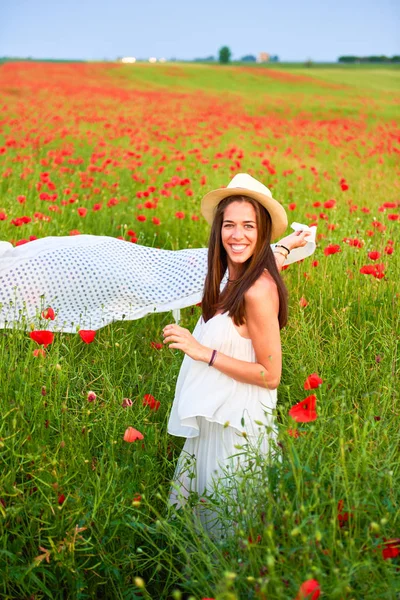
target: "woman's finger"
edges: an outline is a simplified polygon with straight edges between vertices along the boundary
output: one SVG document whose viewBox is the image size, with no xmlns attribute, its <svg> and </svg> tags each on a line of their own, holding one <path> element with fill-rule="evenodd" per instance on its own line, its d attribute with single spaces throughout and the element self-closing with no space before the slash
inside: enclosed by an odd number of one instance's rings
<svg viewBox="0 0 400 600">
<path fill-rule="evenodd" d="M 179 341 L 180 339 L 180 337 L 176 335 L 171 334 L 164 338 L 164 343 L 168 343 L 172 341 Z"/>
</svg>

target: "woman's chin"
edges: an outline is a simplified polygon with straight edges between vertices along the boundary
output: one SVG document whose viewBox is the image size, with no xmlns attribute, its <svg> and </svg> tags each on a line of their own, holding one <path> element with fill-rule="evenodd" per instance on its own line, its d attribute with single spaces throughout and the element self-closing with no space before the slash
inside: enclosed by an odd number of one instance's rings
<svg viewBox="0 0 400 600">
<path fill-rule="evenodd" d="M 229 255 L 229 259 L 233 265 L 234 264 L 240 265 L 245 263 L 245 262 L 252 256 L 247 253 L 246 253 L 242 255 L 237 254 L 235 255 L 231 254 Z"/>
</svg>

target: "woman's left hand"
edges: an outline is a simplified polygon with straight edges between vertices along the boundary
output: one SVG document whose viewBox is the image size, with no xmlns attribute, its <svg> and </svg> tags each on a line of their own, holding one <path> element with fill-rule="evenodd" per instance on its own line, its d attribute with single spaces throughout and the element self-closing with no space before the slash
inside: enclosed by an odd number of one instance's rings
<svg viewBox="0 0 400 600">
<path fill-rule="evenodd" d="M 312 232 L 300 230 L 302 231 L 297 231 L 279 240 L 277 243 L 285 245 L 290 251 L 296 248 L 305 246 L 309 240 L 308 239 Z"/>
<path fill-rule="evenodd" d="M 171 324 L 164 327 L 163 332 L 164 338 L 163 343 L 169 343 L 169 348 L 181 350 L 191 358 L 196 361 L 201 360 L 205 362 L 209 360 L 208 354 L 211 354 L 211 350 L 209 350 L 195 339 L 188 329 L 182 327 L 176 324 Z"/>
</svg>

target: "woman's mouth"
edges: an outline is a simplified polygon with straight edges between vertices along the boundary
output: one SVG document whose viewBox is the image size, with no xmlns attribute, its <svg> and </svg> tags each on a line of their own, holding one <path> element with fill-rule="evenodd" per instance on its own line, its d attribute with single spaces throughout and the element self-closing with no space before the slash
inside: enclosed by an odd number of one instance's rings
<svg viewBox="0 0 400 600">
<path fill-rule="evenodd" d="M 248 246 L 244 244 L 231 244 L 230 246 L 233 253 L 238 254 L 240 254 L 244 252 Z"/>
</svg>

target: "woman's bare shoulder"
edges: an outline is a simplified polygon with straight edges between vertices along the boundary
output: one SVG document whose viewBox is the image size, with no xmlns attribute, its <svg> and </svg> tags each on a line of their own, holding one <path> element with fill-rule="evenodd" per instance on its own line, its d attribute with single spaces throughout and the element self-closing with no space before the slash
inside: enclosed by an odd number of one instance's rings
<svg viewBox="0 0 400 600">
<path fill-rule="evenodd" d="M 245 299 L 250 298 L 258 298 L 263 296 L 266 294 L 271 294 L 275 289 L 277 293 L 277 285 L 275 281 L 266 269 L 260 276 L 245 293 Z"/>
<path fill-rule="evenodd" d="M 244 294 L 246 306 L 249 308 L 259 306 L 260 304 L 264 305 L 271 303 L 279 311 L 279 297 L 277 284 L 270 274 L 266 271 L 265 271 Z"/>
</svg>

